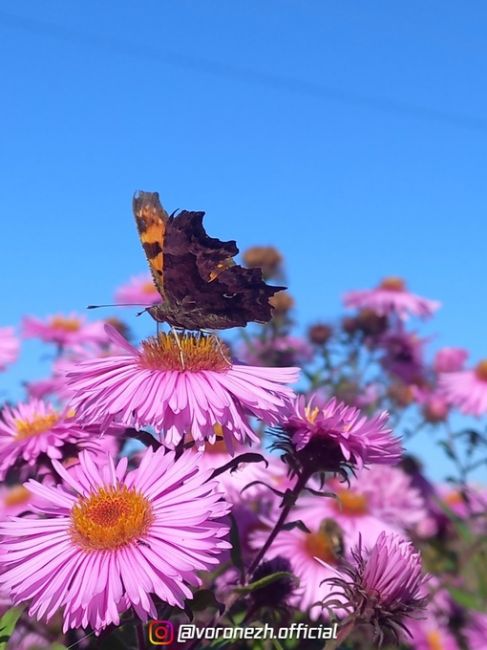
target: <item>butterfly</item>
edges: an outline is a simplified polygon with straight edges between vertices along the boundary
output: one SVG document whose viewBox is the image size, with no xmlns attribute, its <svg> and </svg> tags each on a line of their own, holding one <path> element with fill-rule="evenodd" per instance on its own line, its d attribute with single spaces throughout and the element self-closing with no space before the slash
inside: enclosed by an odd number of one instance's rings
<svg viewBox="0 0 487 650">
<path fill-rule="evenodd" d="M 165 322 L 174 327 L 191 330 L 220 329 L 245 326 L 250 322 L 266 323 L 271 319 L 273 311 L 268 299 L 286 287 L 266 285 L 259 268 L 245 268 L 235 263 L 233 259 L 239 252 L 235 240 L 224 242 L 208 236 L 203 226 L 204 212 L 184 210 L 170 216 L 160 203 L 158 192 L 139 192 L 133 198 L 133 209 L 140 239 L 146 255 L 155 285 L 162 298 L 161 303 L 146 309 L 156 321 Z"/>
</svg>

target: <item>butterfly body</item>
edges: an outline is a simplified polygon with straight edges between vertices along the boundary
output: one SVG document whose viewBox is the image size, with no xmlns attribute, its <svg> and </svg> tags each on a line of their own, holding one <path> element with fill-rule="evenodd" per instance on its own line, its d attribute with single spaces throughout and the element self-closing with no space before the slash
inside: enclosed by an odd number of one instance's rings
<svg viewBox="0 0 487 650">
<path fill-rule="evenodd" d="M 140 237 L 156 287 L 161 295 L 162 301 L 147 310 L 156 321 L 167 322 L 172 326 L 190 330 L 221 329 L 244 326 L 250 321 L 265 323 L 273 316 L 269 298 L 284 287 L 269 286 L 263 281 L 261 269 L 248 269 L 234 263 L 233 258 L 239 251 L 234 240 L 223 242 L 207 235 L 202 224 L 204 212 L 183 211 L 170 217 L 161 205 L 157 193 L 140 192 L 134 199 L 134 213 Z"/>
</svg>

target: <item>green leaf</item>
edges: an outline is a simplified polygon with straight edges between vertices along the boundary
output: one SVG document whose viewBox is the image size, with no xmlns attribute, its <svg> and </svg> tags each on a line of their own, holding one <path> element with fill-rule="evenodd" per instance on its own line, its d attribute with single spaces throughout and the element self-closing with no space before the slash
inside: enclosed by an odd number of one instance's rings
<svg viewBox="0 0 487 650">
<path fill-rule="evenodd" d="M 19 618 L 24 610 L 24 607 L 13 607 L 8 610 L 0 619 L 0 650 L 6 650 L 8 642 L 15 628 L 17 622 Z"/>
<path fill-rule="evenodd" d="M 281 571 L 266 576 L 243 587 L 236 587 L 234 590 L 235 592 L 244 594 L 252 592 L 265 587 L 280 579 L 284 578 L 295 579 L 292 573 Z"/>
<path fill-rule="evenodd" d="M 49 648 L 49 650 L 68 650 L 68 649 L 65 645 L 55 642 L 57 643 L 53 643 Z"/>
<path fill-rule="evenodd" d="M 448 591 L 457 604 L 465 608 L 475 610 L 481 611 L 483 606 L 482 599 L 477 595 L 470 592 L 465 591 L 461 589 L 453 587 L 449 587 Z"/>
</svg>

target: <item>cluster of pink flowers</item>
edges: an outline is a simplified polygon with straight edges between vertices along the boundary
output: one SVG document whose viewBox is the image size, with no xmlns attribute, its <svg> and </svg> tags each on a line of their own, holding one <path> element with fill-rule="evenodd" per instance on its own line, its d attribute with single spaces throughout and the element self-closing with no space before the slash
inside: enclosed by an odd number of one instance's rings
<svg viewBox="0 0 487 650">
<path fill-rule="evenodd" d="M 485 616 L 453 601 L 450 593 L 465 594 L 470 586 L 459 573 L 450 583 L 435 562 L 470 535 L 473 551 L 478 538 L 487 534 L 487 491 L 465 481 L 471 466 L 459 465 L 462 479 L 457 486 L 434 485 L 407 451 L 409 435 L 439 435 L 445 426 L 449 456 L 460 463 L 460 453 L 450 428 L 451 412 L 479 416 L 487 414 L 487 361 L 465 370 L 466 350 L 444 346 L 429 360 L 429 340 L 408 325 L 414 317 L 432 317 L 440 303 L 410 293 L 402 279 L 389 276 L 375 289 L 347 293 L 343 301 L 350 310 L 340 323 L 310 326 L 307 339 L 293 333 L 292 297 L 280 301 L 273 321 L 227 343 L 209 332 L 157 332 L 134 343 L 123 321 L 90 321 L 77 314 L 24 318 L 19 338 L 12 327 L 0 327 L 0 371 L 6 371 L 19 355 L 22 338 L 35 338 L 48 345 L 52 358 L 51 376 L 24 383 L 25 397 L 15 402 L 5 395 L 0 421 L 0 616 L 12 606 L 27 605 L 7 645 L 9 650 L 35 645 L 46 650 L 57 643 L 95 649 L 90 636 L 117 634 L 132 644 L 130 627 L 138 627 L 139 646 L 144 646 L 142 626 L 150 619 L 199 620 L 200 624 L 231 626 L 239 619 L 251 624 L 266 620 L 340 621 L 340 642 L 349 637 L 360 650 L 385 642 L 425 650 L 476 649 L 486 627 Z M 149 275 L 134 277 L 115 292 L 116 303 L 147 306 L 161 301 Z M 469 460 L 483 440 L 481 431 L 467 430 Z"/>
</svg>

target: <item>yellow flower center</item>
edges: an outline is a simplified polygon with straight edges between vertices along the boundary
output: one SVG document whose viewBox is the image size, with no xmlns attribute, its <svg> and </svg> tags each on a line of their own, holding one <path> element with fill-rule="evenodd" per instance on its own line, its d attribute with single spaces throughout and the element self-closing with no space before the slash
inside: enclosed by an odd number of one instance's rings
<svg viewBox="0 0 487 650">
<path fill-rule="evenodd" d="M 366 496 L 350 490 L 338 490 L 337 494 L 338 500 L 335 502 L 337 510 L 342 513 L 353 515 L 360 515 L 368 512 L 368 504 Z"/>
<path fill-rule="evenodd" d="M 22 485 L 18 485 L 12 487 L 7 493 L 4 498 L 4 506 L 9 507 L 19 505 L 28 502 L 31 496 L 29 490 Z"/>
<path fill-rule="evenodd" d="M 71 530 L 73 541 L 86 550 L 112 550 L 131 543 L 143 536 L 147 531 L 153 519 L 151 504 L 146 498 L 135 490 L 122 486 L 117 487 L 102 487 L 95 493 L 86 498 L 80 498 L 78 502 L 74 507 L 71 514 L 72 525 Z"/>
<path fill-rule="evenodd" d="M 141 288 L 143 293 L 150 294 L 156 294 L 158 293 L 154 284 L 152 281 L 148 281 L 143 284 Z"/>
<path fill-rule="evenodd" d="M 46 432 L 54 426 L 59 421 L 59 415 L 56 413 L 49 413 L 51 414 L 37 416 L 30 420 L 15 419 L 15 425 L 17 433 L 15 437 L 16 440 L 20 440 Z"/>
<path fill-rule="evenodd" d="M 227 370 L 229 366 L 229 351 L 226 345 L 222 344 L 216 336 L 200 334 L 199 335 L 191 334 L 178 335 L 179 342 L 173 334 L 160 333 L 158 336 L 149 338 L 142 342 L 141 365 L 146 368 L 157 370 L 181 370 L 196 372 L 204 370 L 219 371 Z"/>
<path fill-rule="evenodd" d="M 487 382 L 487 359 L 480 361 L 477 365 L 475 369 L 476 377 L 482 381 L 483 381 Z"/>
<path fill-rule="evenodd" d="M 81 323 L 79 319 L 73 318 L 53 317 L 50 321 L 50 325 L 55 328 L 68 332 L 74 332 L 79 331 L 81 327 Z"/>
<path fill-rule="evenodd" d="M 317 557 L 322 560 L 330 564 L 335 563 L 337 559 L 333 542 L 329 534 L 322 530 L 307 534 L 305 541 L 305 549 L 311 558 Z"/>
<path fill-rule="evenodd" d="M 390 291 L 394 291 L 401 292 L 406 290 L 405 282 L 402 278 L 391 276 L 383 279 L 379 286 L 380 289 L 384 289 Z"/>
<path fill-rule="evenodd" d="M 441 638 L 440 632 L 437 630 L 431 630 L 427 632 L 426 636 L 429 650 L 443 650 L 444 647 Z"/>
<path fill-rule="evenodd" d="M 314 423 L 319 413 L 319 408 L 317 407 L 311 408 L 310 406 L 306 406 L 305 408 L 305 412 L 307 420 L 311 423 Z"/>
</svg>

